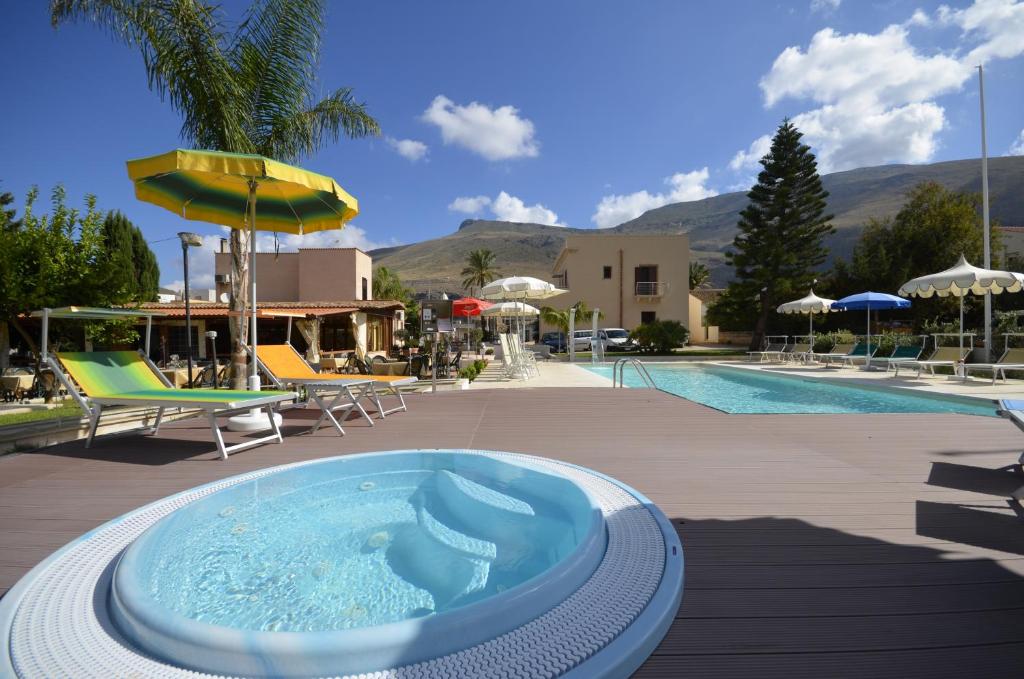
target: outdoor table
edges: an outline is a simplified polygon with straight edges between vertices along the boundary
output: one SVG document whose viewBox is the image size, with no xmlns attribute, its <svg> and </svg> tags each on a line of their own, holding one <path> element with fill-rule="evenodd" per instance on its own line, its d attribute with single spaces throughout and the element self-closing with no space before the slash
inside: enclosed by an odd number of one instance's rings
<svg viewBox="0 0 1024 679">
<path fill-rule="evenodd" d="M 174 388 L 181 388 L 188 385 L 188 372 L 187 368 L 169 368 L 167 369 L 161 369 L 161 373 L 164 375 Z M 200 373 L 194 369 L 194 376 Z"/>
<path fill-rule="evenodd" d="M 408 375 L 410 370 L 410 362 L 403 360 L 401 361 L 392 361 L 386 362 L 374 361 L 372 364 L 372 371 L 373 375 L 394 376 Z"/>
</svg>

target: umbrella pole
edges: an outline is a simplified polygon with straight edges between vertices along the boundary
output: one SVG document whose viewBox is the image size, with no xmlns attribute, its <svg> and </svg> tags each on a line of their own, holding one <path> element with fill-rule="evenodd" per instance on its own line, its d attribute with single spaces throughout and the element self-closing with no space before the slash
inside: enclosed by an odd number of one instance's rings
<svg viewBox="0 0 1024 679">
<path fill-rule="evenodd" d="M 808 356 L 813 355 L 814 349 L 814 344 L 813 323 L 814 313 L 812 310 L 809 314 L 809 349 Z M 809 361 L 805 361 L 805 363 L 809 363 Z"/>
<path fill-rule="evenodd" d="M 865 370 L 870 370 L 871 352 L 871 315 L 870 303 L 867 308 L 867 342 L 865 366 Z"/>
<path fill-rule="evenodd" d="M 961 295 L 959 299 L 959 319 L 960 323 L 959 344 L 959 354 L 961 361 L 963 356 L 963 336 L 964 314 L 964 295 Z M 955 369 L 955 374 L 960 374 L 962 368 L 961 368 L 959 361 Z"/>
<path fill-rule="evenodd" d="M 259 391 L 260 387 L 256 356 L 257 348 L 257 312 L 256 289 L 256 261 L 257 249 L 255 229 L 256 189 L 257 185 L 255 179 L 250 179 L 249 186 L 248 204 L 250 235 L 250 261 L 249 266 L 250 286 L 251 322 L 251 344 L 252 352 L 249 385 L 250 390 Z"/>
</svg>

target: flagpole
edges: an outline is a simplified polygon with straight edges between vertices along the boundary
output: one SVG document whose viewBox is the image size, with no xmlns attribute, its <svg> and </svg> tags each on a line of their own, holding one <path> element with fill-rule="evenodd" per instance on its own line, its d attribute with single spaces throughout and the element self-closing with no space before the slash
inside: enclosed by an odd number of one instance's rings
<svg viewBox="0 0 1024 679">
<path fill-rule="evenodd" d="M 978 65 L 981 127 L 982 165 L 983 235 L 984 261 L 984 268 L 991 269 L 990 223 L 989 198 L 988 168 L 983 71 L 983 65 Z M 992 297 L 991 292 L 986 292 L 984 299 L 984 318 L 985 360 L 990 362 L 992 354 Z"/>
</svg>

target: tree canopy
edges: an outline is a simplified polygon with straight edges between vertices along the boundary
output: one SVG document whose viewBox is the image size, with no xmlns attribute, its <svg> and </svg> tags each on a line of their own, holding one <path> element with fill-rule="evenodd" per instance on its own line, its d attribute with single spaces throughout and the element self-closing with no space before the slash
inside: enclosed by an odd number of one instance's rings
<svg viewBox="0 0 1024 679">
<path fill-rule="evenodd" d="M 952 191 L 935 182 L 922 182 L 908 192 L 904 205 L 894 217 L 870 220 L 863 230 L 848 261 L 837 260 L 827 282 L 830 289 L 852 293 L 867 290 L 895 293 L 904 282 L 916 277 L 941 271 L 955 265 L 961 253 L 973 264 L 981 267 L 983 254 L 983 225 L 979 210 L 981 200 L 977 194 Z M 915 299 L 909 312 L 918 330 L 926 322 L 943 315 L 948 316 L 957 310 L 956 300 L 936 298 Z M 999 229 L 993 228 L 991 233 L 992 251 L 996 256 L 1002 252 Z M 1001 257 L 993 256 L 993 268 L 1001 267 Z M 970 306 L 973 301 L 969 298 L 964 301 Z"/>
<path fill-rule="evenodd" d="M 710 279 L 710 271 L 706 265 L 700 262 L 695 261 L 691 261 L 689 265 L 689 287 L 691 291 L 705 285 Z"/>
<path fill-rule="evenodd" d="M 815 275 L 815 270 L 825 262 L 828 253 L 823 238 L 834 231 L 826 211 L 827 192 L 822 186 L 815 157 L 808 146 L 801 142 L 802 135 L 789 120 L 784 120 L 777 130 L 768 153 L 760 161 L 763 168 L 748 195 L 749 202 L 740 215 L 737 234 L 732 247 L 726 254 L 727 262 L 734 267 L 735 279 L 708 313 L 711 321 L 726 328 L 754 326 L 752 346 L 759 346 L 766 331 L 770 315 L 778 304 L 799 292 L 805 294 Z"/>
<path fill-rule="evenodd" d="M 574 305 L 566 309 L 559 309 L 548 306 L 543 306 L 540 310 L 540 317 L 542 321 L 557 328 L 562 332 L 567 334 L 569 329 L 569 310 L 575 307 L 576 311 L 574 322 L 577 327 L 585 323 L 592 323 L 593 310 L 589 308 L 585 301 L 580 300 Z M 598 319 L 604 319 L 604 312 L 598 310 Z"/>
</svg>

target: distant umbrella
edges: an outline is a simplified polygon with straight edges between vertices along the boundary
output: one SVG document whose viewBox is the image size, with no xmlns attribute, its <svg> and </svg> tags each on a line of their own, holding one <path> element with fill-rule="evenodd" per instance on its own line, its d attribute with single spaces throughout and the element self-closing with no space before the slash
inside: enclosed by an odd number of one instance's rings
<svg viewBox="0 0 1024 679">
<path fill-rule="evenodd" d="M 827 313 L 832 310 L 834 300 L 819 297 L 811 289 L 809 294 L 803 298 L 782 304 L 777 309 L 777 313 L 790 314 L 795 314 L 800 313 L 808 315 L 810 320 L 809 333 L 811 347 L 813 348 L 814 344 L 813 335 L 813 319 L 815 314 L 822 313 Z"/>
<path fill-rule="evenodd" d="M 870 314 L 872 310 L 899 308 L 910 308 L 910 301 L 890 294 L 871 291 L 848 296 L 836 301 L 832 307 L 836 310 L 848 311 L 857 310 L 867 310 L 867 346 L 865 364 L 865 370 L 869 370 L 871 361 L 871 321 Z"/>
</svg>

